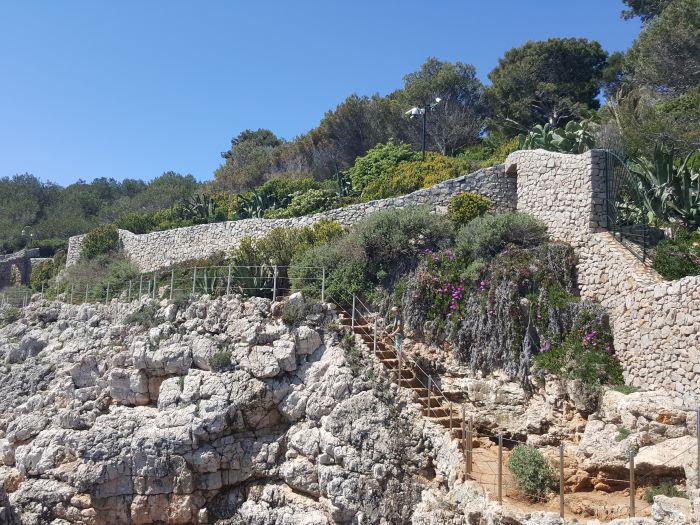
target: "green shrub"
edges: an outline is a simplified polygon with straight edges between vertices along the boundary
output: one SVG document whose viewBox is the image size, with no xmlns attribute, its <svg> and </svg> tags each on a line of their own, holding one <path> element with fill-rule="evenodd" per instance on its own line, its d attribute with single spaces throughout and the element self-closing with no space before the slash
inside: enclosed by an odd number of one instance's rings
<svg viewBox="0 0 700 525">
<path fill-rule="evenodd" d="M 158 312 L 158 305 L 154 303 L 150 303 L 141 307 L 127 316 L 124 322 L 129 325 L 139 325 L 147 328 L 151 328 L 156 326 L 160 323 L 157 316 Z"/>
<path fill-rule="evenodd" d="M 644 498 L 647 503 L 652 504 L 655 496 L 660 495 L 671 497 L 689 498 L 686 492 L 678 489 L 674 483 L 669 480 L 665 480 L 658 485 L 647 489 L 644 494 Z"/>
<path fill-rule="evenodd" d="M 83 297 L 87 287 L 89 300 L 101 300 L 105 298 L 107 285 L 110 285 L 110 294 L 113 298 L 118 292 L 127 289 L 129 280 L 138 279 L 139 273 L 135 266 L 121 253 L 98 255 L 91 261 L 82 259 L 76 264 L 66 269 L 60 286 L 62 290 L 69 290 L 73 288 L 79 297 Z"/>
<path fill-rule="evenodd" d="M 460 229 L 456 237 L 456 252 L 461 256 L 469 260 L 488 259 L 500 252 L 510 244 L 521 247 L 527 247 L 539 244 L 546 240 L 547 227 L 543 222 L 529 215 L 521 213 L 506 213 L 491 216 L 479 217 L 469 222 Z"/>
<path fill-rule="evenodd" d="M 675 240 L 663 240 L 657 245 L 656 254 L 653 265 L 655 270 L 666 279 L 678 279 L 687 276 L 700 275 L 700 232 L 685 234 L 681 233 Z"/>
<path fill-rule="evenodd" d="M 552 126 L 548 123 L 543 125 L 536 125 L 526 134 L 520 136 L 520 145 L 521 149 L 545 149 L 551 151 L 567 153 L 582 153 L 594 148 L 595 138 L 592 131 L 593 125 L 590 121 L 584 121 L 579 122 L 571 121 L 562 128 L 557 128 Z"/>
<path fill-rule="evenodd" d="M 491 205 L 490 199 L 473 193 L 465 192 L 450 199 L 448 206 L 448 215 L 457 225 L 463 225 L 476 218 L 484 215 Z"/>
<path fill-rule="evenodd" d="M 217 371 L 221 371 L 226 369 L 231 366 L 231 357 L 232 355 L 230 351 L 221 351 L 216 353 L 210 358 L 209 363 L 212 370 Z"/>
<path fill-rule="evenodd" d="M 152 212 L 131 212 L 119 217 L 114 223 L 117 228 L 129 231 L 135 234 L 144 234 L 156 230 L 158 225 L 155 217 Z"/>
<path fill-rule="evenodd" d="M 404 144 L 394 144 L 392 141 L 385 144 L 379 144 L 368 151 L 366 155 L 357 158 L 353 167 L 349 169 L 347 173 L 352 183 L 353 190 L 361 193 L 368 184 L 384 175 L 404 161 L 414 161 L 419 160 L 420 154 L 412 149 L 410 145 Z"/>
<path fill-rule="evenodd" d="M 48 285 L 49 281 L 54 277 L 57 271 L 54 265 L 53 259 L 49 259 L 40 262 L 32 266 L 30 278 L 30 285 L 35 290 L 40 290 Z"/>
<path fill-rule="evenodd" d="M 557 481 L 554 471 L 547 460 L 540 451 L 533 447 L 522 445 L 518 445 L 513 450 L 508 461 L 508 467 L 518 486 L 524 493 L 533 498 L 542 498 L 555 489 Z"/>
<path fill-rule="evenodd" d="M 265 218 L 285 218 L 309 215 L 339 207 L 340 199 L 336 193 L 326 189 L 311 189 L 303 192 L 299 192 L 294 194 L 289 205 L 285 208 L 273 210 L 265 214 Z"/>
<path fill-rule="evenodd" d="M 21 317 L 22 313 L 19 308 L 11 307 L 6 307 L 0 311 L 0 326 L 4 326 L 15 322 Z"/>
<path fill-rule="evenodd" d="M 117 250 L 119 246 L 119 234 L 116 226 L 112 224 L 108 224 L 99 226 L 86 234 L 82 241 L 81 253 L 81 257 L 87 260 L 91 260 L 99 255 L 108 254 Z"/>
<path fill-rule="evenodd" d="M 458 157 L 478 167 L 483 168 L 489 167 L 504 163 L 509 154 L 520 149 L 520 139 L 516 136 L 511 139 L 497 138 L 488 138 L 477 144 L 464 150 Z"/>
<path fill-rule="evenodd" d="M 320 289 L 317 281 L 319 270 L 312 267 L 325 267 L 327 271 L 326 280 L 326 290 L 329 297 L 337 301 L 346 301 L 353 295 L 367 292 L 385 276 L 396 275 L 409 265 L 419 252 L 449 240 L 453 230 L 451 221 L 442 215 L 431 214 L 428 209 L 420 207 L 389 210 L 374 213 L 351 228 L 347 235 L 333 242 L 315 247 L 293 258 L 290 275 L 309 296 L 318 296 Z"/>
<path fill-rule="evenodd" d="M 580 312 L 572 330 L 561 343 L 551 342 L 544 344 L 534 359 L 535 367 L 549 372 L 559 377 L 581 380 L 586 386 L 595 387 L 602 385 L 618 385 L 624 383 L 621 364 L 615 355 L 611 330 L 604 320 L 596 317 L 589 308 L 584 308 Z"/>
<path fill-rule="evenodd" d="M 471 164 L 463 160 L 445 156 L 435 152 L 428 152 L 425 161 L 419 160 L 401 162 L 396 166 L 387 170 L 380 176 L 367 184 L 362 193 L 361 200 L 366 201 L 387 198 L 407 194 L 422 188 L 427 188 L 439 183 L 468 173 Z"/>
<path fill-rule="evenodd" d="M 640 390 L 636 387 L 623 384 L 613 386 L 613 390 L 628 395 L 639 391 Z"/>
</svg>

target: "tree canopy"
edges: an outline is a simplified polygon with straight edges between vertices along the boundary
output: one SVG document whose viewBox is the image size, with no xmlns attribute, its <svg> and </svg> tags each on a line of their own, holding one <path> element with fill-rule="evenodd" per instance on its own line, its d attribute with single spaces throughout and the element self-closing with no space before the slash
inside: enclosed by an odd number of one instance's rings
<svg viewBox="0 0 700 525">
<path fill-rule="evenodd" d="M 575 117 L 585 115 L 587 111 L 600 107 L 597 98 L 607 55 L 598 42 L 574 38 L 556 38 L 545 41 L 530 41 L 520 47 L 507 51 L 496 67 L 489 75 L 492 84 L 487 93 L 494 116 L 513 125 L 528 128 L 535 124 L 561 125 Z"/>
</svg>

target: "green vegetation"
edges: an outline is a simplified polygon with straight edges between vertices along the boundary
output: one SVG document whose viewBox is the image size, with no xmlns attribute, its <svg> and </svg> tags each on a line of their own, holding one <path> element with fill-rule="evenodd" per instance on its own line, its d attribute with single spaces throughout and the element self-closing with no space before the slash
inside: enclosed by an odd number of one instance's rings
<svg viewBox="0 0 700 525">
<path fill-rule="evenodd" d="M 419 160 L 412 160 L 402 161 L 388 168 L 383 169 L 380 175 L 375 178 L 370 178 L 361 194 L 361 200 L 366 201 L 387 198 L 407 194 L 422 188 L 426 188 L 447 180 L 469 173 L 472 167 L 470 163 L 464 160 L 445 156 L 435 152 L 428 152 L 425 161 Z"/>
<path fill-rule="evenodd" d="M 562 128 L 552 127 L 549 123 L 542 125 L 536 125 L 526 134 L 520 136 L 520 143 L 521 149 L 542 149 L 559 152 L 568 153 L 582 153 L 593 148 L 595 140 L 591 130 L 591 125 L 590 121 L 582 121 L 580 122 L 570 121 Z"/>
<path fill-rule="evenodd" d="M 147 328 L 151 328 L 158 325 L 161 321 L 157 319 L 158 305 L 154 303 L 150 303 L 140 307 L 139 309 L 129 314 L 125 320 L 126 324 L 133 325 L 139 325 Z"/>
<path fill-rule="evenodd" d="M 676 233 L 676 238 L 672 240 L 665 240 L 659 243 L 656 248 L 656 254 L 653 265 L 655 270 L 664 277 L 668 279 L 678 279 L 685 276 L 696 275 L 700 275 L 700 232 L 689 232 L 681 230 Z"/>
<path fill-rule="evenodd" d="M 408 144 L 396 144 L 391 141 L 385 144 L 378 144 L 367 152 L 367 154 L 356 159 L 353 167 L 348 171 L 348 175 L 352 183 L 353 190 L 360 193 L 364 190 L 367 185 L 383 176 L 390 171 L 398 167 L 400 163 L 407 161 L 418 161 L 421 155 Z"/>
<path fill-rule="evenodd" d="M 652 504 L 655 496 L 660 495 L 671 497 L 689 498 L 688 497 L 687 493 L 677 488 L 673 481 L 665 480 L 660 483 L 659 485 L 648 488 L 644 494 L 644 499 L 647 503 Z"/>
<path fill-rule="evenodd" d="M 632 431 L 626 427 L 622 426 L 618 428 L 618 433 L 615 439 L 617 442 L 621 442 L 628 438 L 632 433 Z"/>
<path fill-rule="evenodd" d="M 88 260 L 92 260 L 101 255 L 109 254 L 117 250 L 119 246 L 119 234 L 115 225 L 102 225 L 90 231 L 83 239 L 81 253 L 81 258 Z"/>
<path fill-rule="evenodd" d="M 231 365 L 231 357 L 232 355 L 230 351 L 221 351 L 216 353 L 210 358 L 209 362 L 211 369 L 215 371 L 222 371 L 228 369 Z"/>
<path fill-rule="evenodd" d="M 508 467 L 516 482 L 519 489 L 532 498 L 538 499 L 544 497 L 555 489 L 558 480 L 552 468 L 547 460 L 538 449 L 524 445 L 518 445 L 513 450 L 508 461 Z"/>
<path fill-rule="evenodd" d="M 13 323 L 21 317 L 22 313 L 19 308 L 11 307 L 6 307 L 0 310 L 0 327 Z"/>
<path fill-rule="evenodd" d="M 626 395 L 639 391 L 638 387 L 634 387 L 629 385 L 620 384 L 613 387 L 613 390 L 622 393 Z"/>
<path fill-rule="evenodd" d="M 490 199 L 473 193 L 465 192 L 450 199 L 448 206 L 448 216 L 458 225 L 463 225 L 478 217 L 484 215 L 491 205 Z"/>
</svg>

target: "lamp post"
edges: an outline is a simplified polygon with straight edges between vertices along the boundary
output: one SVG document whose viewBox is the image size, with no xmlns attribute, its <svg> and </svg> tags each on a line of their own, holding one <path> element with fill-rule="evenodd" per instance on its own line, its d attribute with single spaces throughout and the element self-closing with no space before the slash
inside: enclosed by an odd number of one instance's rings
<svg viewBox="0 0 700 525">
<path fill-rule="evenodd" d="M 32 241 L 34 236 L 34 234 L 31 227 L 30 226 L 26 226 L 22 229 L 21 233 L 22 237 L 27 238 L 28 238 L 27 244 L 27 248 L 31 248 Z"/>
<path fill-rule="evenodd" d="M 433 110 L 436 105 L 442 100 L 438 96 L 433 102 L 420 106 L 415 106 L 404 113 L 412 119 L 422 115 L 422 160 L 425 161 L 426 155 L 426 137 L 427 117 L 427 113 Z"/>
</svg>

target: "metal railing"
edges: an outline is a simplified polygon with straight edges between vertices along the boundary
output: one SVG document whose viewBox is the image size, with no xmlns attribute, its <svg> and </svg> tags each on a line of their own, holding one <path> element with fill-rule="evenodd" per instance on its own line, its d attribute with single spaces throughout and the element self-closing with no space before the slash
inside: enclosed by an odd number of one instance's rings
<svg viewBox="0 0 700 525">
<path fill-rule="evenodd" d="M 611 150 L 605 150 L 605 209 L 606 229 L 612 233 L 617 240 L 645 264 L 652 257 L 653 253 L 652 249 L 658 236 L 654 235 L 656 231 L 649 227 L 644 193 L 639 180 L 639 176 L 631 171 L 620 155 Z"/>
</svg>

